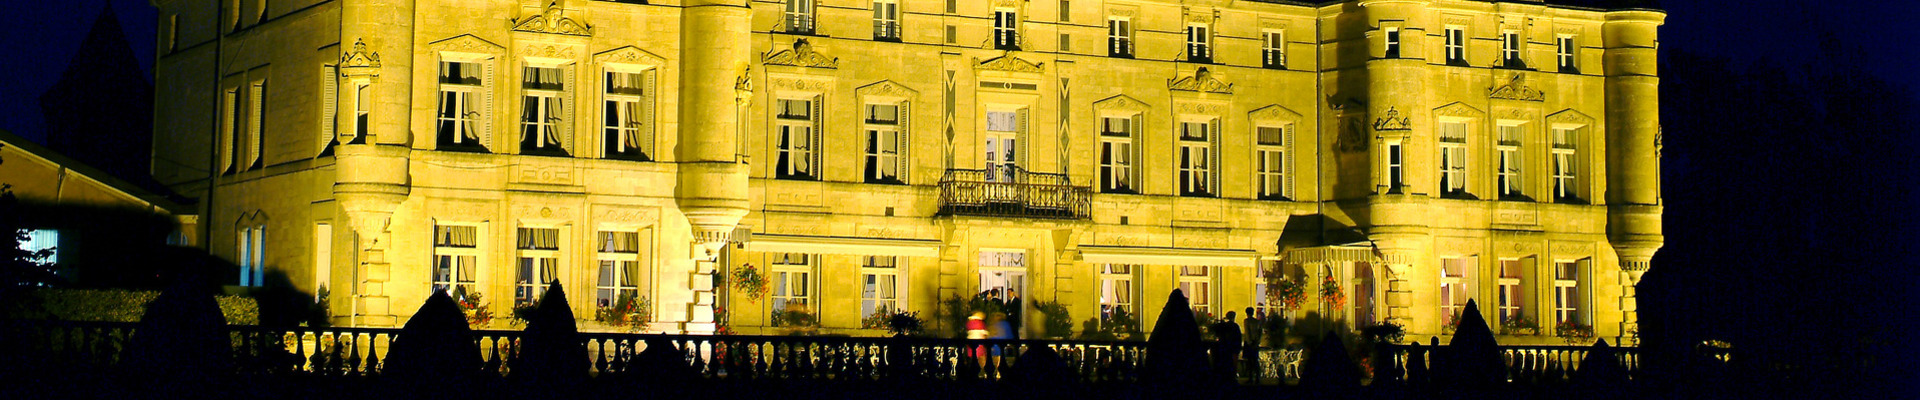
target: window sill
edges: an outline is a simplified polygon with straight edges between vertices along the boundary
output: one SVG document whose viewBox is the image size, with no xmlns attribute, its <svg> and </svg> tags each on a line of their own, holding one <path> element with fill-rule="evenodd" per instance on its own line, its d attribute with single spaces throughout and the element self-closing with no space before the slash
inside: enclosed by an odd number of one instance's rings
<svg viewBox="0 0 1920 400">
<path fill-rule="evenodd" d="M 523 147 L 518 155 L 555 157 L 569 157 L 570 155 L 564 149 L 552 148 L 527 148 Z"/>
<path fill-rule="evenodd" d="M 807 181 L 820 181 L 816 177 L 804 175 L 776 175 L 773 179 L 780 180 Z"/>
<path fill-rule="evenodd" d="M 1468 192 L 1462 191 L 1452 191 L 1441 193 L 1440 197 L 1444 199 L 1474 200 L 1480 200 L 1480 198 Z"/>
<path fill-rule="evenodd" d="M 890 185 L 898 185 L 903 186 L 908 185 L 903 181 L 896 178 L 888 178 L 884 179 L 868 179 L 863 182 L 867 184 Z"/>
<path fill-rule="evenodd" d="M 485 147 L 477 144 L 458 144 L 446 143 L 442 142 L 434 149 L 438 151 L 455 152 L 478 153 L 490 153 Z"/>
</svg>

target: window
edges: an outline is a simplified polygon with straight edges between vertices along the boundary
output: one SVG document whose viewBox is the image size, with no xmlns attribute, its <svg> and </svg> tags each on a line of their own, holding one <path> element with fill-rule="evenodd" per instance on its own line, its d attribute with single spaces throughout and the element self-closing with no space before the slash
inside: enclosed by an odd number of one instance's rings
<svg viewBox="0 0 1920 400">
<path fill-rule="evenodd" d="M 486 91 L 483 85 L 482 63 L 472 62 L 442 61 L 440 65 L 439 79 L 440 97 L 437 134 L 439 148 L 445 150 L 485 150 L 485 145 L 480 138 L 479 124 L 486 120 L 482 115 L 483 102 L 479 99 Z"/>
<path fill-rule="evenodd" d="M 1187 297 L 1192 310 L 1197 314 L 1211 315 L 1211 279 L 1209 267 L 1203 266 L 1179 266 L 1178 287 Z"/>
<path fill-rule="evenodd" d="M 960 0 L 946 0 L 945 6 L 945 12 L 949 14 L 957 13 L 957 2 Z"/>
<path fill-rule="evenodd" d="M 906 132 L 902 123 L 904 115 L 902 103 L 870 104 L 866 106 L 866 132 L 865 167 L 863 175 L 868 183 L 880 183 L 899 184 L 903 183 L 901 176 L 905 168 L 904 151 L 907 145 Z"/>
<path fill-rule="evenodd" d="M 887 40 L 896 41 L 900 40 L 900 30 L 898 0 L 876 0 L 872 3 L 873 15 L 873 39 L 878 40 Z"/>
<path fill-rule="evenodd" d="M 256 81 L 251 84 L 247 97 L 248 108 L 246 137 L 243 141 L 244 145 L 242 170 L 248 170 L 263 167 L 263 156 L 266 122 L 264 118 L 265 110 L 264 104 L 266 85 L 264 81 Z"/>
<path fill-rule="evenodd" d="M 1269 30 L 1263 32 L 1263 65 L 1266 68 L 1277 69 L 1285 69 L 1285 46 L 1284 31 Z"/>
<path fill-rule="evenodd" d="M 1499 266 L 1500 274 L 1498 278 L 1499 302 L 1497 308 L 1501 324 L 1505 325 L 1525 317 L 1526 291 L 1523 286 L 1526 273 L 1525 263 L 1520 259 L 1502 259 Z"/>
<path fill-rule="evenodd" d="M 1108 22 L 1109 44 L 1109 55 L 1113 57 L 1131 58 L 1133 54 L 1133 33 L 1129 19 L 1109 17 Z"/>
<path fill-rule="evenodd" d="M 958 38 L 957 33 L 957 27 L 953 25 L 946 25 L 944 39 L 945 43 L 949 44 L 953 44 L 957 43 Z"/>
<path fill-rule="evenodd" d="M 43 265 L 56 265 L 58 261 L 58 253 L 59 231 L 50 229 L 24 229 L 15 233 L 26 235 L 26 240 L 19 243 L 18 249 L 28 253 L 27 262 Z M 30 257 L 41 251 L 50 251 L 46 257 L 38 258 Z"/>
<path fill-rule="evenodd" d="M 776 105 L 777 110 L 776 121 L 778 133 L 775 178 L 780 179 L 795 179 L 808 180 L 817 179 L 815 168 L 817 158 L 815 150 L 817 142 L 816 133 L 817 97 L 802 99 L 778 99 Z"/>
<path fill-rule="evenodd" d="M 562 131 L 566 129 L 563 99 L 564 83 L 563 70 L 558 67 L 546 67 L 528 66 L 523 69 L 523 92 L 521 150 L 522 154 L 554 155 L 565 156 L 566 152 L 562 144 Z"/>
<path fill-rule="evenodd" d="M 1456 195 L 1466 193 L 1466 144 L 1467 124 L 1463 122 L 1441 122 L 1439 140 L 1439 192 L 1443 195 Z"/>
<path fill-rule="evenodd" d="M 1551 151 L 1553 167 L 1552 175 L 1554 195 L 1556 200 L 1579 200 L 1577 149 L 1577 133 L 1576 129 L 1554 128 L 1552 132 L 1552 144 Z"/>
<path fill-rule="evenodd" d="M 1286 304 L 1271 292 L 1269 284 L 1285 277 L 1290 268 L 1284 265 L 1278 260 L 1262 260 L 1260 264 L 1259 277 L 1254 280 L 1252 294 L 1254 315 L 1249 316 L 1263 319 L 1272 318 L 1288 318 Z"/>
<path fill-rule="evenodd" d="M 366 144 L 366 138 L 369 134 L 370 111 L 372 103 L 371 94 L 371 85 L 366 83 L 359 83 L 355 85 L 354 125 L 353 138 L 350 144 Z"/>
<path fill-rule="evenodd" d="M 632 301 L 640 296 L 639 288 L 642 277 L 641 272 L 641 254 L 642 248 L 639 234 L 635 232 L 613 231 L 601 231 L 599 237 L 597 280 L 595 298 L 597 307 L 618 307 L 622 301 Z"/>
<path fill-rule="evenodd" d="M 1070 22 L 1071 18 L 1071 4 L 1070 0 L 1060 0 L 1058 9 L 1059 15 L 1059 21 L 1064 22 Z"/>
<path fill-rule="evenodd" d="M 1375 288 L 1371 262 L 1354 262 L 1350 281 L 1351 288 L 1351 302 L 1353 322 L 1352 326 L 1358 328 L 1371 326 L 1377 323 L 1375 316 Z"/>
<path fill-rule="evenodd" d="M 1026 263 L 1025 253 L 1020 251 L 981 251 L 979 267 L 980 290 L 989 298 L 1004 301 L 1020 300 L 1025 291 Z"/>
<path fill-rule="evenodd" d="M 1584 274 L 1583 261 L 1560 261 L 1555 263 L 1555 275 L 1553 283 L 1555 322 L 1556 326 L 1564 324 L 1588 325 L 1583 312 L 1584 298 L 1581 289 L 1581 279 Z"/>
<path fill-rule="evenodd" d="M 796 253 L 781 253 L 772 255 L 771 267 L 773 291 L 771 297 L 771 309 L 775 314 L 774 322 L 776 326 L 791 324 L 805 324 L 798 321 L 787 321 L 779 315 L 785 312 L 800 312 L 812 315 L 810 276 L 813 271 L 812 257 L 808 254 Z"/>
<path fill-rule="evenodd" d="M 814 0 L 786 0 L 784 16 L 785 14 L 786 31 L 790 33 L 805 34 L 812 34 L 814 30 L 814 21 L 813 16 Z"/>
<path fill-rule="evenodd" d="M 1071 35 L 1066 33 L 1061 33 L 1059 36 L 1059 51 L 1063 53 L 1071 52 Z"/>
<path fill-rule="evenodd" d="M 1133 133 L 1137 116 L 1132 117 L 1103 117 L 1101 121 L 1100 148 L 1100 169 L 1101 191 L 1105 193 L 1137 193 L 1133 171 L 1135 155 Z"/>
<path fill-rule="evenodd" d="M 1472 299 L 1474 293 L 1471 287 L 1472 280 L 1470 275 L 1475 266 L 1472 258 L 1442 258 L 1440 264 L 1440 303 L 1443 326 L 1456 326 L 1467 302 Z"/>
<path fill-rule="evenodd" d="M 1446 62 L 1451 65 L 1462 65 L 1466 64 L 1465 45 L 1465 29 L 1461 27 L 1449 26 L 1444 30 L 1445 37 L 1444 46 Z"/>
<path fill-rule="evenodd" d="M 1521 48 L 1521 35 L 1516 31 L 1504 31 L 1501 36 L 1501 49 L 1503 66 L 1510 68 L 1524 68 L 1525 64 L 1523 59 Z"/>
<path fill-rule="evenodd" d="M 312 270 L 316 301 L 325 293 L 321 291 L 330 290 L 330 281 L 333 264 L 333 232 L 332 225 L 323 222 L 314 224 L 314 238 Z"/>
<path fill-rule="evenodd" d="M 1021 41 L 1018 32 L 1018 20 L 1016 11 L 1005 9 L 998 9 L 993 12 L 994 21 L 993 38 L 996 49 L 1007 50 L 1019 50 Z"/>
<path fill-rule="evenodd" d="M 1388 143 L 1386 152 L 1387 170 L 1387 193 L 1401 193 L 1404 186 L 1404 169 L 1405 163 L 1402 143 Z"/>
<path fill-rule="evenodd" d="M 1217 126 L 1217 120 L 1201 122 L 1181 122 L 1178 143 L 1179 147 L 1178 172 L 1180 194 L 1184 196 L 1198 196 L 1207 197 L 1213 195 L 1211 169 L 1211 160 L 1213 151 L 1211 139 Z"/>
<path fill-rule="evenodd" d="M 436 291 L 446 291 L 456 300 L 463 301 L 476 290 L 477 262 L 480 253 L 477 246 L 478 228 L 474 226 L 461 226 L 435 225 L 434 230 L 434 254 L 432 288 Z"/>
<path fill-rule="evenodd" d="M 1206 24 L 1192 23 L 1186 27 L 1186 39 L 1188 62 L 1207 63 L 1212 62 L 1210 26 Z"/>
<path fill-rule="evenodd" d="M 264 226 L 259 225 L 241 227 L 238 232 L 237 243 L 237 260 L 240 268 L 238 286 L 249 287 L 264 286 Z"/>
<path fill-rule="evenodd" d="M 179 14 L 168 14 L 167 33 L 165 37 L 166 50 L 170 53 L 178 49 L 180 18 Z"/>
<path fill-rule="evenodd" d="M 1291 136 L 1289 132 L 1291 125 L 1285 126 L 1263 126 L 1256 128 L 1256 176 L 1259 199 L 1267 200 L 1284 200 L 1290 198 L 1291 179 L 1289 172 L 1291 161 L 1289 149 L 1291 144 Z"/>
<path fill-rule="evenodd" d="M 1399 28 L 1391 27 L 1385 28 L 1384 47 L 1384 58 L 1399 58 L 1401 41 Z"/>
<path fill-rule="evenodd" d="M 1134 307 L 1134 284 L 1133 271 L 1136 266 L 1125 264 L 1103 264 L 1099 276 L 1100 291 L 1099 296 L 1100 313 L 1104 317 L 1109 318 L 1116 312 L 1133 313 L 1137 319 L 1137 311 Z"/>
<path fill-rule="evenodd" d="M 1558 36 L 1556 39 L 1556 56 L 1558 67 L 1561 72 L 1572 73 L 1578 73 L 1575 55 L 1575 38 L 1572 36 Z"/>
<path fill-rule="evenodd" d="M 986 180 L 990 182 L 1008 181 L 1014 178 L 1015 171 L 1019 169 L 1019 143 L 1026 130 L 1027 120 L 1027 111 L 1023 109 L 1008 111 L 987 111 L 986 116 L 986 128 L 983 151 Z"/>
<path fill-rule="evenodd" d="M 642 72 L 605 71 L 603 141 L 606 158 L 640 161 L 650 161 L 653 154 L 654 138 L 653 122 L 654 118 L 653 93 L 654 70 L 650 69 Z"/>
<path fill-rule="evenodd" d="M 1518 198 L 1524 196 L 1522 188 L 1524 184 L 1522 173 L 1523 160 L 1521 151 L 1523 131 L 1520 125 L 1499 125 L 1498 138 L 1496 149 L 1499 155 L 1497 174 L 1498 193 L 1503 198 Z"/>
<path fill-rule="evenodd" d="M 528 305 L 538 301 L 549 283 L 558 278 L 559 262 L 559 230 L 550 228 L 518 228 L 518 262 L 516 271 L 515 306 Z"/>
<path fill-rule="evenodd" d="M 866 256 L 862 268 L 861 316 L 865 322 L 863 328 L 886 328 L 886 317 L 894 313 L 903 311 L 900 304 L 899 281 L 899 271 L 898 258 L 889 256 Z M 877 324 L 870 322 L 878 320 Z"/>
<path fill-rule="evenodd" d="M 238 130 L 243 126 L 242 115 L 239 109 L 240 93 L 237 88 L 227 88 L 224 93 L 222 99 L 220 135 L 219 157 L 220 171 L 225 174 L 234 172 L 238 156 Z"/>
</svg>

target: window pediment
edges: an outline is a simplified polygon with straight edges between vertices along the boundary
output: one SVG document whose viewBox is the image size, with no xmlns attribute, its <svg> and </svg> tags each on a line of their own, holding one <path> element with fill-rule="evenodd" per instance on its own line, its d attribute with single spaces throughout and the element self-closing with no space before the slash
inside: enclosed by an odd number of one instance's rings
<svg viewBox="0 0 1920 400">
<path fill-rule="evenodd" d="M 856 95 L 873 99 L 884 99 L 898 101 L 910 101 L 917 96 L 918 92 L 890 80 L 884 80 L 855 89 Z"/>
<path fill-rule="evenodd" d="M 1169 90 L 1208 93 L 1233 94 L 1233 85 L 1217 79 L 1206 67 L 1196 69 L 1194 75 L 1169 80 Z"/>
<path fill-rule="evenodd" d="M 768 53 L 763 55 L 763 63 L 769 65 L 782 65 L 814 68 L 837 69 L 838 58 L 834 57 L 829 57 L 815 51 L 812 46 L 805 38 L 795 40 L 791 49 Z"/>
<path fill-rule="evenodd" d="M 1505 84 L 1493 87 L 1488 90 L 1488 97 L 1494 99 L 1502 99 L 1526 101 L 1545 101 L 1544 92 L 1527 85 L 1525 79 L 1527 74 L 1521 73 L 1514 73 Z"/>
<path fill-rule="evenodd" d="M 1569 126 L 1589 126 L 1593 124 L 1594 120 L 1592 117 L 1572 109 L 1567 109 L 1547 116 L 1546 121 L 1551 124 Z"/>
<path fill-rule="evenodd" d="M 1390 107 L 1381 118 L 1376 118 L 1373 124 L 1373 128 L 1376 132 L 1391 131 L 1406 131 L 1411 130 L 1411 126 L 1410 117 L 1405 117 L 1400 115 L 1396 107 Z"/>
<path fill-rule="evenodd" d="M 982 61 L 977 58 L 974 59 L 976 63 L 976 70 L 998 71 L 1024 73 L 1039 73 L 1043 72 L 1043 67 L 1042 63 L 1033 62 L 1019 58 L 1011 54 L 1007 54 L 1002 56 Z"/>
<path fill-rule="evenodd" d="M 378 52 L 367 51 L 366 44 L 361 40 L 357 38 L 353 46 L 353 51 L 344 53 L 338 64 L 342 75 L 353 76 L 358 75 L 377 76 L 381 63 Z"/>
<path fill-rule="evenodd" d="M 1298 113 L 1279 105 L 1269 105 L 1249 112 L 1249 120 L 1258 123 L 1295 123 L 1303 117 Z"/>
<path fill-rule="evenodd" d="M 1104 115 L 1127 115 L 1142 114 L 1149 110 L 1150 106 L 1141 101 L 1125 95 L 1116 95 L 1093 103 L 1094 108 Z"/>
<path fill-rule="evenodd" d="M 630 64 L 649 68 L 663 66 L 667 62 L 664 58 L 633 46 L 624 46 L 593 55 L 594 62 L 601 64 Z"/>
<path fill-rule="evenodd" d="M 1484 119 L 1485 113 L 1466 104 L 1461 102 L 1456 102 L 1451 104 L 1434 109 L 1434 115 L 1440 117 L 1446 117 L 1472 119 Z"/>
<path fill-rule="evenodd" d="M 433 42 L 427 45 L 429 49 L 437 52 L 450 53 L 463 53 L 488 56 L 504 54 L 506 48 L 471 34 L 465 34 Z"/>
<path fill-rule="evenodd" d="M 578 36 L 592 36 L 592 27 L 574 18 L 555 1 L 551 3 L 540 13 L 510 21 L 514 31 L 522 32 L 556 34 Z"/>
</svg>

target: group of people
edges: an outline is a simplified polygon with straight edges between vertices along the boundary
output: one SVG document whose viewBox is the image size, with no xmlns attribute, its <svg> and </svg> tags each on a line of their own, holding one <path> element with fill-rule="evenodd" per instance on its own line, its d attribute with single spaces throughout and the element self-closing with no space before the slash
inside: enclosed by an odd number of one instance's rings
<svg viewBox="0 0 1920 400">
<path fill-rule="evenodd" d="M 1246 378 L 1251 381 L 1257 381 L 1262 375 L 1262 367 L 1259 358 L 1267 318 L 1279 318 L 1279 315 L 1262 315 L 1253 308 L 1249 306 L 1246 310 L 1246 318 L 1239 323 L 1235 323 L 1237 314 L 1230 310 L 1224 318 L 1208 327 L 1216 340 L 1210 344 L 1209 352 L 1213 370 L 1220 376 L 1230 379 Z"/>
</svg>

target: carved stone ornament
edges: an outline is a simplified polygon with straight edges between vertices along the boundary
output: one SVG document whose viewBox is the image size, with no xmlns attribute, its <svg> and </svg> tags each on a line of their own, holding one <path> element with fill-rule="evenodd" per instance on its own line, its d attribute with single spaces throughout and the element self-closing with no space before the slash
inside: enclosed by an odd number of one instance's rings
<svg viewBox="0 0 1920 400">
<path fill-rule="evenodd" d="M 1546 121 L 1550 123 L 1568 125 L 1591 125 L 1593 122 L 1593 118 L 1577 111 L 1569 109 L 1547 116 Z"/>
<path fill-rule="evenodd" d="M 1400 117 L 1396 108 L 1390 107 L 1382 118 L 1375 119 L 1373 126 L 1374 131 L 1400 131 L 1411 130 L 1410 117 Z"/>
<path fill-rule="evenodd" d="M 1255 121 L 1280 122 L 1291 122 L 1298 121 L 1301 117 L 1301 115 L 1286 108 L 1276 104 L 1257 109 L 1249 113 L 1249 119 Z"/>
<path fill-rule="evenodd" d="M 371 76 L 378 76 L 378 70 L 381 66 L 380 55 L 376 52 L 369 52 L 366 48 L 366 44 L 360 39 L 356 39 L 353 47 L 353 51 L 344 53 L 339 64 L 339 69 L 343 75 L 350 76 L 362 75 Z"/>
<path fill-rule="evenodd" d="M 735 89 L 736 93 L 736 102 L 741 106 L 747 105 L 751 100 L 754 94 L 753 82 L 751 78 L 751 67 L 748 65 L 736 79 Z"/>
<path fill-rule="evenodd" d="M 1006 54 L 1002 56 L 982 61 L 976 58 L 976 70 L 986 70 L 1012 72 L 1027 73 L 1040 73 L 1044 70 L 1042 64 L 1021 59 L 1011 54 Z"/>
<path fill-rule="evenodd" d="M 1233 94 L 1233 85 L 1214 78 L 1206 67 L 1196 69 L 1194 76 L 1168 80 L 1170 90 L 1229 94 Z"/>
<path fill-rule="evenodd" d="M 1138 114 L 1143 113 L 1149 109 L 1148 105 L 1141 101 L 1125 95 L 1116 95 L 1096 102 L 1092 104 L 1096 110 L 1107 111 L 1111 111 L 1122 114 Z"/>
<path fill-rule="evenodd" d="M 594 62 L 604 64 L 610 63 L 639 65 L 653 67 L 665 65 L 666 61 L 664 58 L 633 46 L 624 46 L 599 53 L 594 56 Z"/>
<path fill-rule="evenodd" d="M 917 96 L 917 92 L 898 83 L 890 80 L 884 80 L 855 89 L 856 93 L 861 96 L 883 98 L 889 98 L 905 100 L 910 100 Z"/>
<path fill-rule="evenodd" d="M 1664 136 L 1664 126 L 1657 128 L 1657 129 L 1653 139 L 1653 145 L 1656 158 L 1662 157 Z"/>
<path fill-rule="evenodd" d="M 433 42 L 427 45 L 430 50 L 441 52 L 453 52 L 500 55 L 505 53 L 505 48 L 471 34 L 464 34 L 458 36 Z"/>
<path fill-rule="evenodd" d="M 524 47 L 519 53 L 524 56 L 563 59 L 570 59 L 575 57 L 575 51 L 573 46 L 548 44 L 550 45 L 529 45 Z"/>
<path fill-rule="evenodd" d="M 1436 116 L 1456 117 L 1465 118 L 1479 118 L 1483 117 L 1484 113 L 1464 103 L 1456 102 L 1433 110 Z"/>
<path fill-rule="evenodd" d="M 1544 101 L 1544 94 L 1542 91 L 1532 88 L 1525 83 L 1525 74 L 1521 73 L 1516 73 L 1505 85 L 1497 86 L 1489 89 L 1488 94 L 1488 98 L 1527 101 Z"/>
<path fill-rule="evenodd" d="M 556 1 L 550 3 L 542 13 L 511 21 L 514 30 L 524 32 L 543 33 L 582 36 L 592 36 L 592 27 L 578 21 L 567 15 Z"/>
<path fill-rule="evenodd" d="M 838 59 L 820 54 L 814 51 L 811 45 L 805 38 L 795 40 L 792 49 L 769 54 L 762 56 L 766 65 L 783 65 L 803 67 L 833 69 L 837 68 Z"/>
<path fill-rule="evenodd" d="M 1339 128 L 1339 133 L 1334 144 L 1337 151 L 1350 153 L 1364 152 L 1368 147 L 1369 143 L 1364 131 L 1362 117 L 1344 118 Z"/>
</svg>

